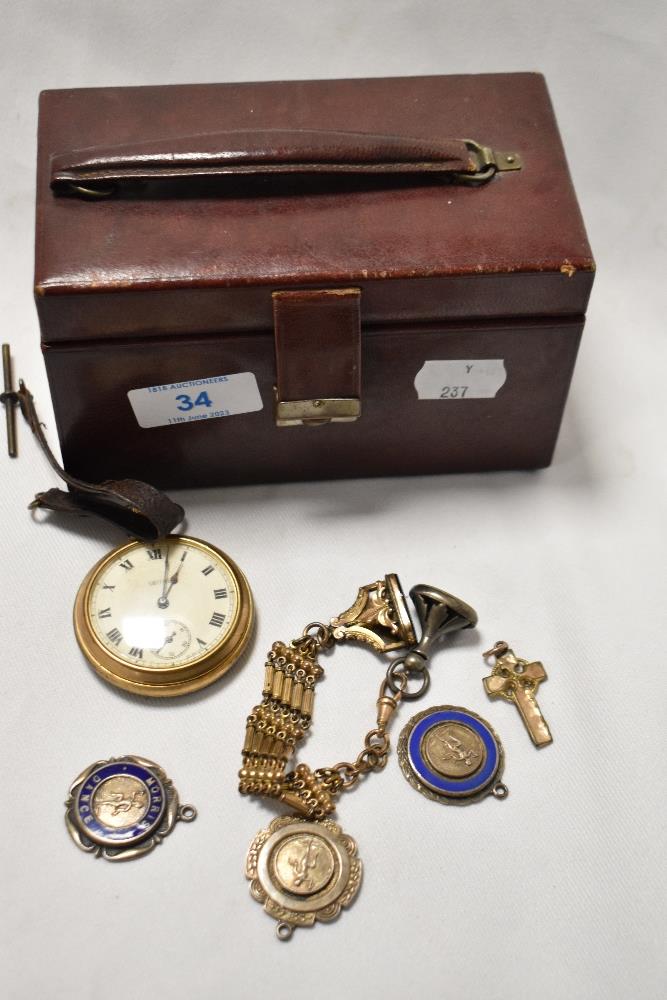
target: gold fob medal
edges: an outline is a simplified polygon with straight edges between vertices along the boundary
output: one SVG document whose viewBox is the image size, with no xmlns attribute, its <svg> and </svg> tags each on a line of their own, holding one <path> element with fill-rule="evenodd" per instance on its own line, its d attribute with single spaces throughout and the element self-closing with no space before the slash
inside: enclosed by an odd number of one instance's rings
<svg viewBox="0 0 667 1000">
<path fill-rule="evenodd" d="M 172 535 L 155 542 L 131 541 L 116 548 L 97 563 L 83 581 L 74 604 L 74 627 L 80 648 L 97 673 L 113 685 L 134 693 L 155 697 L 170 697 L 198 690 L 222 676 L 242 654 L 250 638 L 254 619 L 253 598 L 244 574 L 228 555 L 206 542 L 186 536 Z"/>
</svg>

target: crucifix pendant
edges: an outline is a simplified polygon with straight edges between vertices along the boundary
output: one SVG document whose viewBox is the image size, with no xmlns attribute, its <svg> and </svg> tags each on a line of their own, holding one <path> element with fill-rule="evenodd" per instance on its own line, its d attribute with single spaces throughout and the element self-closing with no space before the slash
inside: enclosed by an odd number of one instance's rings
<svg viewBox="0 0 667 1000">
<path fill-rule="evenodd" d="M 552 736 L 536 700 L 536 693 L 540 683 L 548 677 L 541 662 L 522 659 L 516 656 L 505 641 L 498 641 L 492 649 L 483 654 L 484 658 L 494 655 L 496 659 L 491 675 L 483 679 L 485 690 L 490 697 L 502 697 L 515 704 L 519 711 L 525 726 L 534 744 L 538 747 L 544 746 L 552 742 Z"/>
</svg>

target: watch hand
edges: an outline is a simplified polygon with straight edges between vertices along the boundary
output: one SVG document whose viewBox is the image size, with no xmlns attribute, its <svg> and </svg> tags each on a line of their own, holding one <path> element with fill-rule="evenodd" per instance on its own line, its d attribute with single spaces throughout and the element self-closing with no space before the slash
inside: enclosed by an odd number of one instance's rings
<svg viewBox="0 0 667 1000">
<path fill-rule="evenodd" d="M 185 559 L 187 555 L 187 551 L 185 551 L 181 558 L 178 566 L 170 581 L 172 585 L 177 582 L 180 571 L 183 565 Z"/>
<path fill-rule="evenodd" d="M 174 639 L 177 632 L 173 631 L 170 635 L 166 636 L 163 642 L 160 646 L 155 649 L 155 652 L 158 652 L 163 649 L 168 645 L 173 642 Z"/>
<path fill-rule="evenodd" d="M 178 582 L 179 576 L 180 571 L 183 565 L 184 560 L 187 554 L 187 550 L 182 556 L 179 564 L 175 572 L 170 579 L 169 585 L 165 591 L 164 591 L 162 599 L 166 599 L 170 591 L 174 585 Z"/>
<path fill-rule="evenodd" d="M 168 607 L 167 594 L 167 585 L 169 562 L 169 546 L 167 545 L 164 571 L 162 588 L 162 592 L 158 600 L 158 607 L 163 608 Z"/>
</svg>

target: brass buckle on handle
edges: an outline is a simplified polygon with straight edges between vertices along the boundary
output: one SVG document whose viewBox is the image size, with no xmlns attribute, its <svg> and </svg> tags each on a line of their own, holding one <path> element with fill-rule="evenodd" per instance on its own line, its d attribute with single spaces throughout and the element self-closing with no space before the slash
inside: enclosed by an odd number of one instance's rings
<svg viewBox="0 0 667 1000">
<path fill-rule="evenodd" d="M 496 151 L 471 139 L 464 139 L 463 141 L 470 152 L 474 154 L 478 162 L 478 169 L 474 172 L 458 172 L 451 175 L 456 182 L 473 185 L 486 183 L 494 177 L 497 172 L 520 170 L 524 166 L 519 153 L 506 151 Z"/>
</svg>

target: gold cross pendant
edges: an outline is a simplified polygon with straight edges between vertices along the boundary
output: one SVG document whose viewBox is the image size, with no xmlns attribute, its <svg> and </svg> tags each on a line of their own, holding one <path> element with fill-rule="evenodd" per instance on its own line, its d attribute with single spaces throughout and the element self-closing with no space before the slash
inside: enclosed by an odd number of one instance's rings
<svg viewBox="0 0 667 1000">
<path fill-rule="evenodd" d="M 490 697 L 502 697 L 516 705 L 533 742 L 538 747 L 544 746 L 552 742 L 552 737 L 548 726 L 537 703 L 536 694 L 539 684 L 548 677 L 541 662 L 531 662 L 517 657 L 505 641 L 498 641 L 492 649 L 483 654 L 484 658 L 494 655 L 496 659 L 491 675 L 483 679 L 485 690 Z"/>
</svg>

